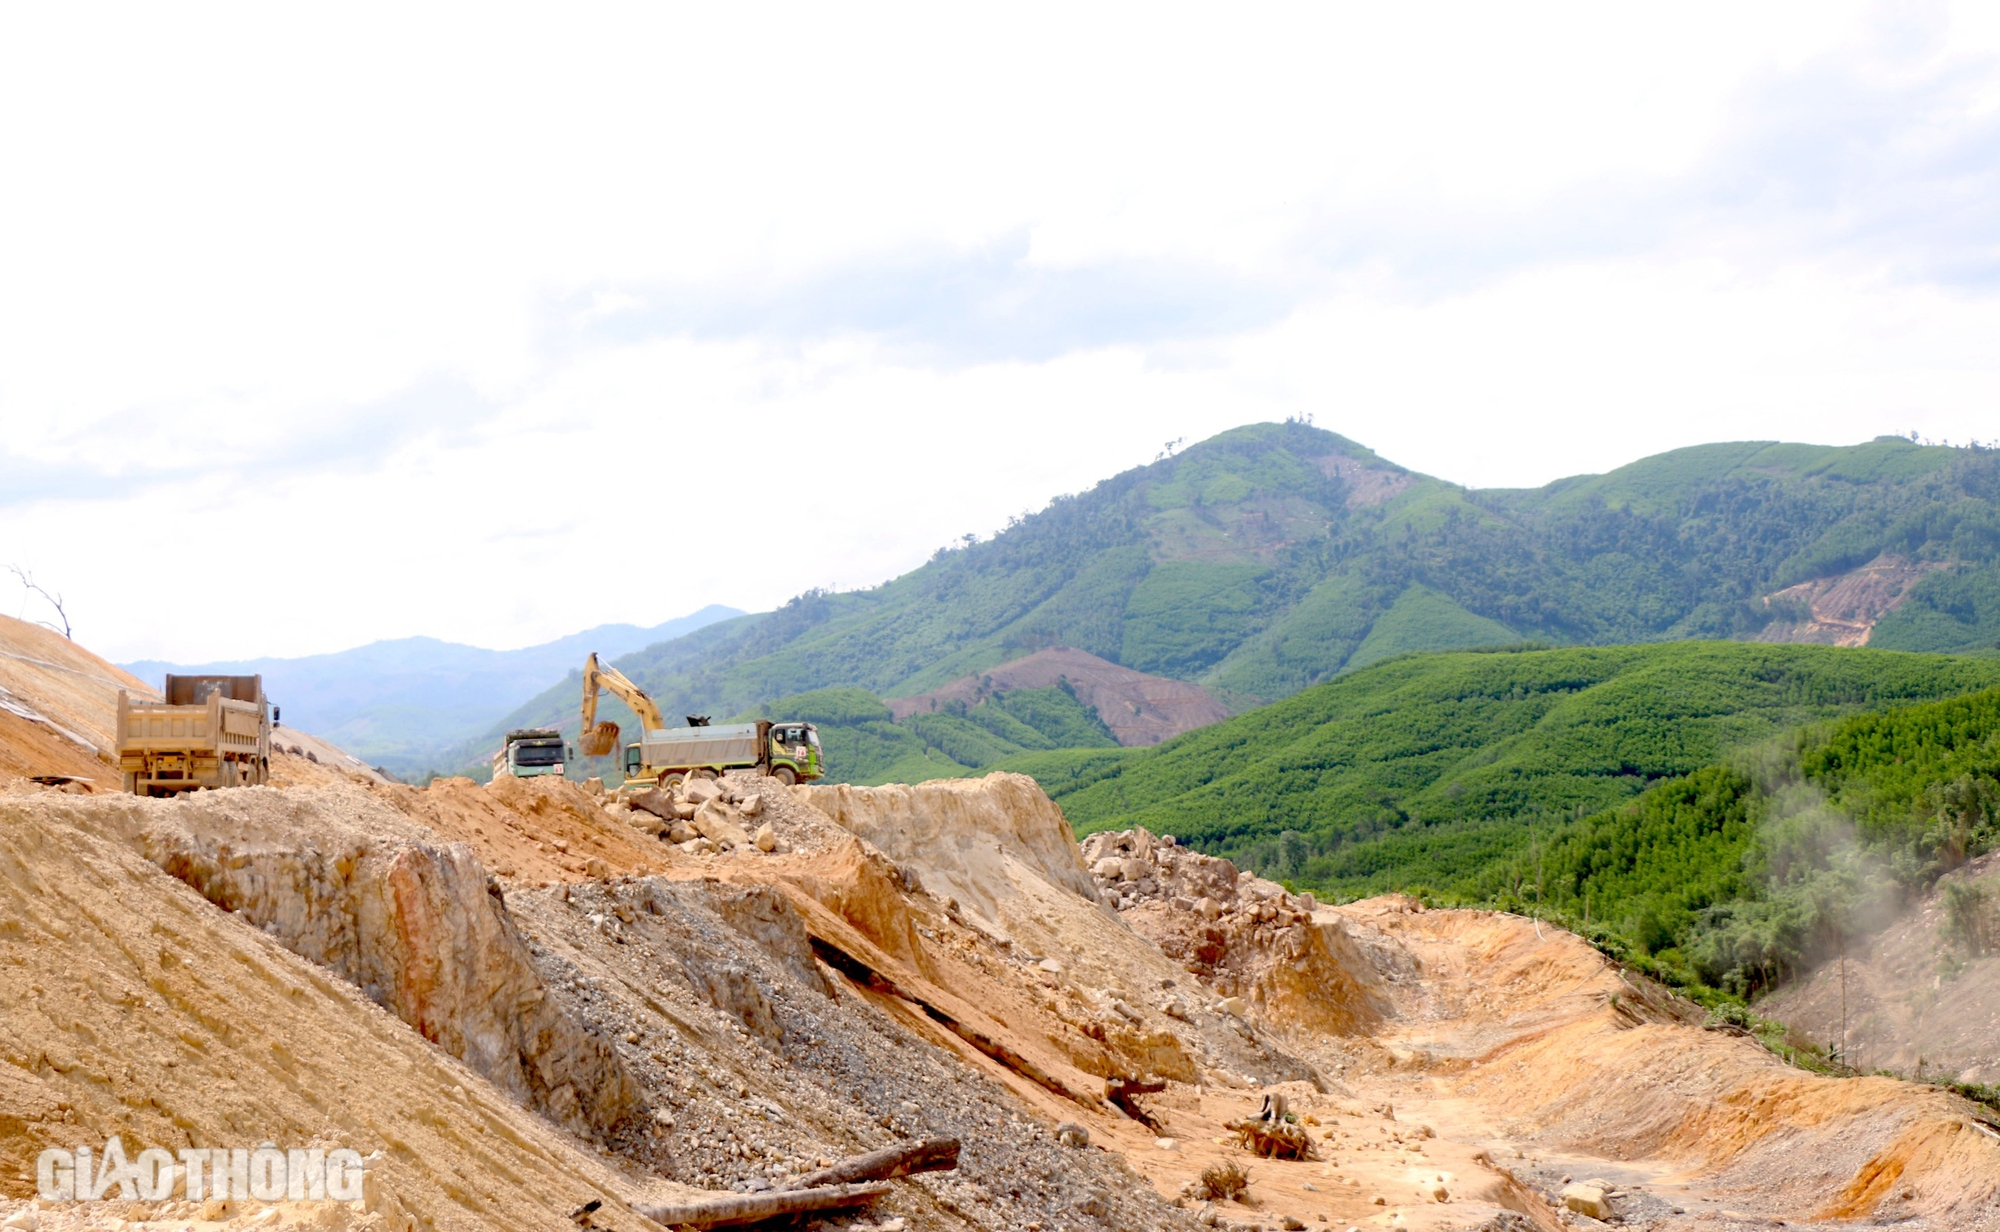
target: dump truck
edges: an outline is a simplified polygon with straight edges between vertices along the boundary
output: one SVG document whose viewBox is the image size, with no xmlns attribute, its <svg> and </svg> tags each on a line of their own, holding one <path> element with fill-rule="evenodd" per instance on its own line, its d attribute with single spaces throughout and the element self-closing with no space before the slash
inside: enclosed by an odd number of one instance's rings
<svg viewBox="0 0 2000 1232">
<path fill-rule="evenodd" d="M 596 720 L 599 692 L 610 692 L 631 708 L 642 724 L 641 740 L 625 746 L 624 768 L 626 781 L 653 781 L 664 787 L 691 776 L 713 777 L 731 769 L 755 769 L 788 785 L 822 777 L 823 759 L 816 727 L 807 721 L 761 721 L 712 727 L 705 718 L 690 716 L 686 727 L 670 728 L 653 699 L 614 667 L 601 663 L 594 652 L 588 657 L 583 674 L 581 745 L 588 756 L 606 756 L 617 747 L 620 731 L 617 723 Z"/>
<path fill-rule="evenodd" d="M 560 731 L 552 728 L 513 729 L 505 735 L 502 747 L 493 757 L 493 774 L 506 773 L 517 777 L 564 776 L 569 749 Z"/>
<path fill-rule="evenodd" d="M 625 769 L 627 780 L 654 780 L 664 787 L 690 776 L 713 776 L 732 769 L 755 769 L 788 785 L 822 776 L 821 753 L 816 728 L 812 723 L 760 721 L 719 726 L 701 725 L 644 731 L 641 740 L 625 749 Z"/>
<path fill-rule="evenodd" d="M 268 778 L 272 729 L 280 713 L 268 705 L 259 675 L 237 676 L 213 675 L 185 676 L 167 675 L 160 702 L 134 698 L 120 689 L 117 710 L 118 755 L 125 790 L 141 796 L 169 796 L 191 790 L 265 784 Z"/>
</svg>

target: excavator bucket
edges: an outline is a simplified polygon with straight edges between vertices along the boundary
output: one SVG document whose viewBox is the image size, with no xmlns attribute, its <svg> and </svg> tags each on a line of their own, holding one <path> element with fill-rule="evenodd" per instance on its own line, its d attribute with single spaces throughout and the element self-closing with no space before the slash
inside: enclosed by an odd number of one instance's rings
<svg viewBox="0 0 2000 1232">
<path fill-rule="evenodd" d="M 617 748 L 620 732 L 619 724 L 609 721 L 602 721 L 582 733 L 579 741 L 582 752 L 587 756 L 598 757 L 609 755 Z"/>
</svg>

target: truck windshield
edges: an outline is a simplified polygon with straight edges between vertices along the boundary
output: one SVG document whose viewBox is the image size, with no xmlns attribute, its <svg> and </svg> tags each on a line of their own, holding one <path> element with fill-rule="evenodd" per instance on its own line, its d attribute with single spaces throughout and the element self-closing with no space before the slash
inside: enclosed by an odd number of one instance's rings
<svg viewBox="0 0 2000 1232">
<path fill-rule="evenodd" d="M 821 746 L 817 735 L 816 729 L 809 727 L 805 729 L 805 739 L 815 750 Z"/>
<path fill-rule="evenodd" d="M 543 766 L 556 764 L 564 761 L 564 750 L 562 744 L 518 744 L 514 746 L 513 757 L 515 764 L 523 766 Z"/>
</svg>

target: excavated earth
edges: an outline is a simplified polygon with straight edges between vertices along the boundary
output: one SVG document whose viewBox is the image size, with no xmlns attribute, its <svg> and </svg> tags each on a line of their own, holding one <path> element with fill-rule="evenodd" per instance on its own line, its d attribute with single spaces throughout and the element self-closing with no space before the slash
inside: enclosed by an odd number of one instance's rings
<svg viewBox="0 0 2000 1232">
<path fill-rule="evenodd" d="M 1590 1228 L 1608 1220 L 1635 1227 L 1733 1229 L 1805 1221 L 2000 1228 L 2000 1135 L 1972 1103 L 1895 1079 L 1829 1079 L 1794 1070 L 1559 931 L 1505 914 L 1429 910 L 1396 898 L 1327 907 L 1141 830 L 1076 842 L 1057 807 L 1022 776 L 870 788 L 781 785 L 747 775 L 633 802 L 563 780 L 440 781 L 422 789 L 384 782 L 337 756 L 280 753 L 275 783 L 154 802 L 102 790 L 116 670 L 68 645 L 40 647 L 41 695 L 0 659 L 0 683 L 43 719 L 1 710 L 0 907 L 0 1227 L 77 1228 L 650 1228 L 634 1206 L 777 1189 L 828 1161 L 929 1135 L 961 1139 L 960 1168 L 896 1180 L 879 1206 L 803 1225 L 877 1232 L 905 1229 Z M 99 1146 L 115 1134 L 126 1147 L 349 1147 L 369 1158 L 367 1194 L 357 1202 L 53 1203 L 35 1197 L 35 1157 L 46 1147 Z M 1253 1158 L 1228 1126 L 1282 1095 L 1313 1157 Z M 1249 1174 L 1241 1199 L 1209 1201 L 1197 1192 L 1202 1170 L 1228 1163 Z"/>
</svg>

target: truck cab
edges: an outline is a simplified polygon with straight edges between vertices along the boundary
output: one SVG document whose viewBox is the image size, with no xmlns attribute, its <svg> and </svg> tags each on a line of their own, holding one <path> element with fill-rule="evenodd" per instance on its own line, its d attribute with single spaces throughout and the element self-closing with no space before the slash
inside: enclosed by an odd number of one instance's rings
<svg viewBox="0 0 2000 1232">
<path fill-rule="evenodd" d="M 775 774 L 780 766 L 790 768 L 793 781 L 812 781 L 822 776 L 822 756 L 819 739 L 815 725 L 809 722 L 780 722 L 772 725 L 770 730 L 767 773 Z"/>
<path fill-rule="evenodd" d="M 507 733 L 501 750 L 494 757 L 493 768 L 496 775 L 504 773 L 523 778 L 547 775 L 564 776 L 570 749 L 558 729 L 518 729 Z"/>
</svg>

